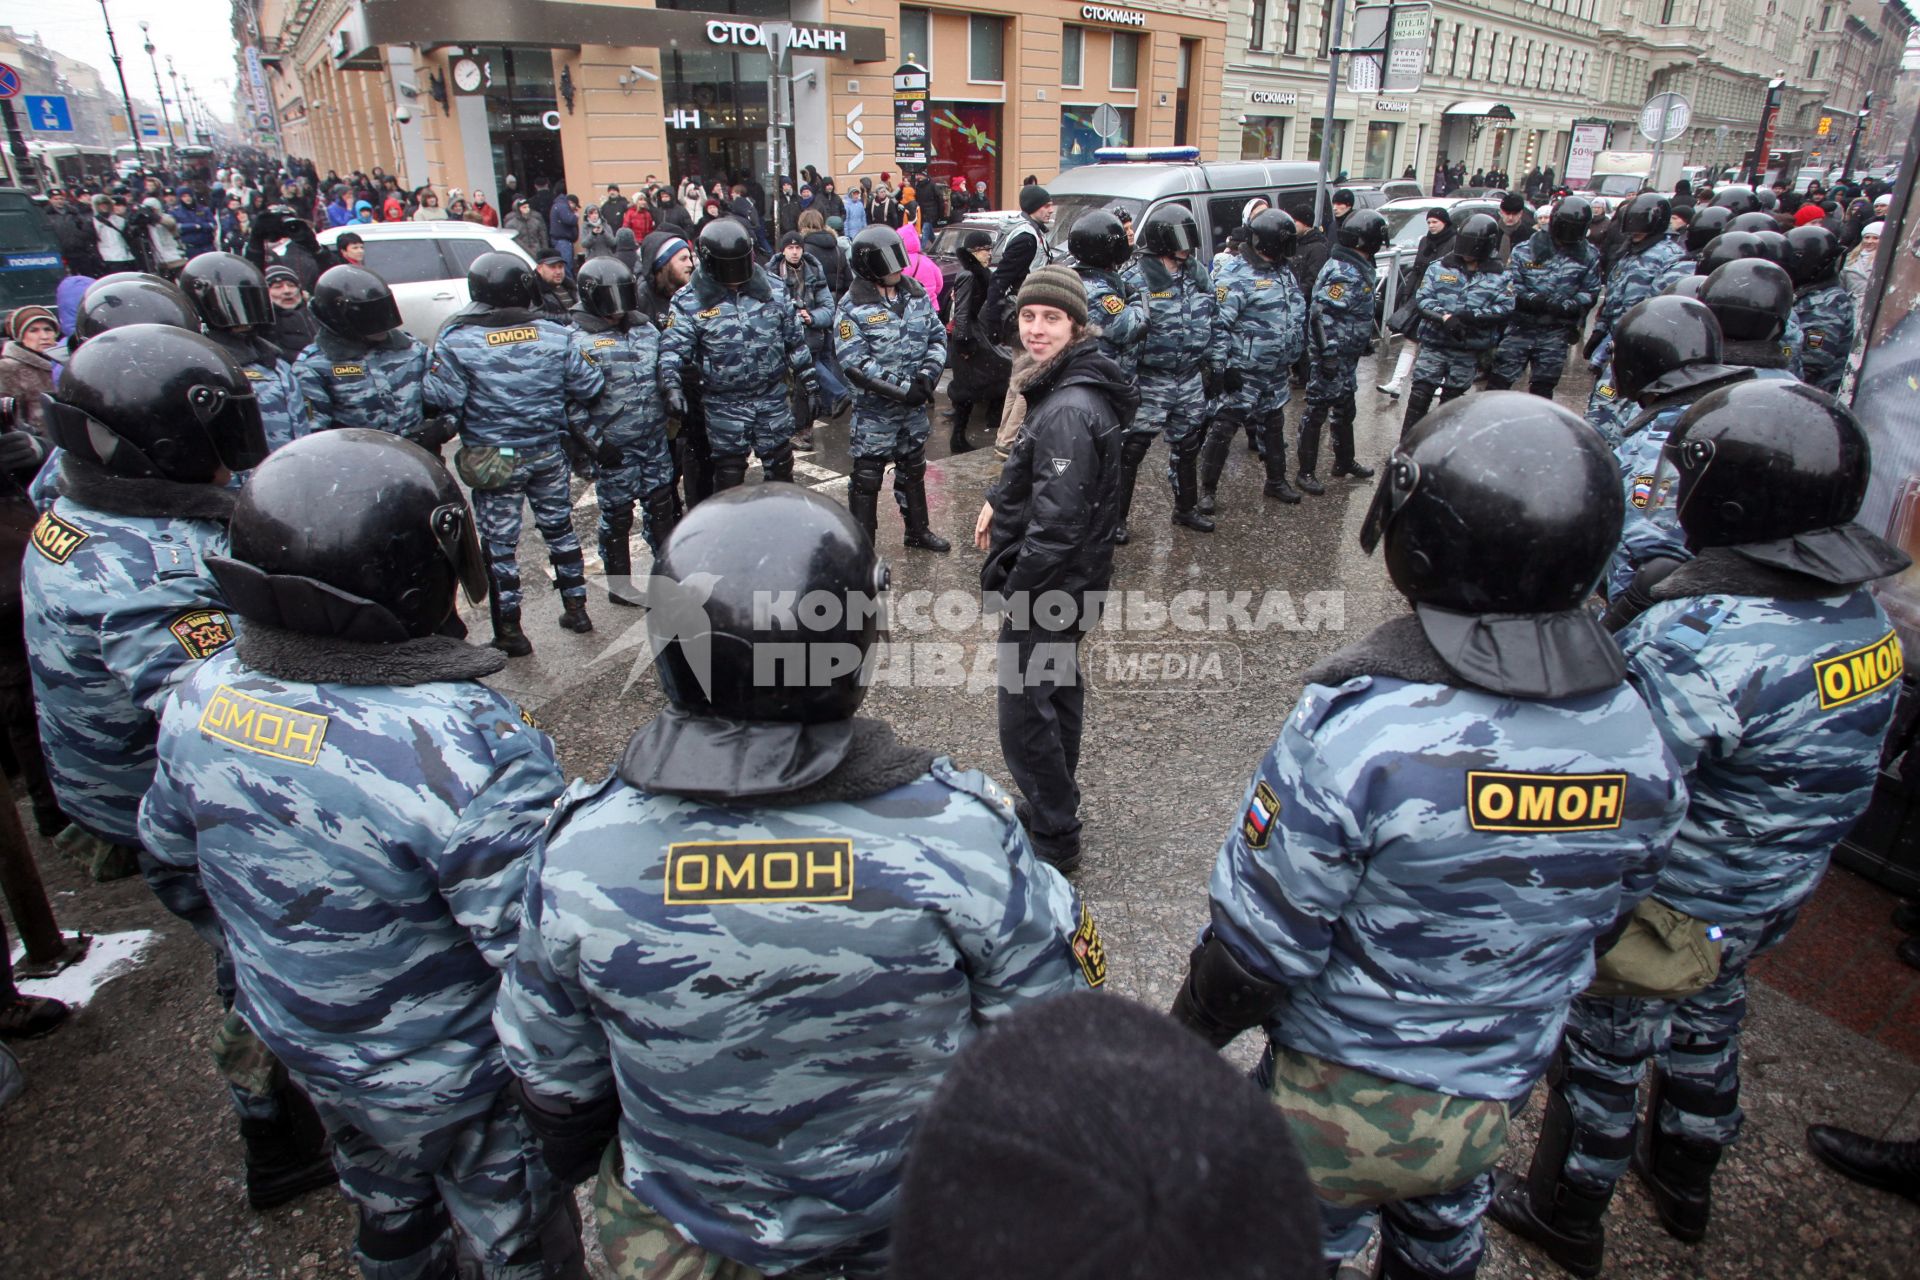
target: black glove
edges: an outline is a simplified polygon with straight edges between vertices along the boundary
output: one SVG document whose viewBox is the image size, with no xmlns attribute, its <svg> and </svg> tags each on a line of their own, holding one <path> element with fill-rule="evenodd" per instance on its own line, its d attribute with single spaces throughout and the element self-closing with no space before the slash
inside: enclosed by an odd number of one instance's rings
<svg viewBox="0 0 1920 1280">
<path fill-rule="evenodd" d="M 688 414 L 688 404 L 683 390 L 676 386 L 668 386 L 663 389 L 663 394 L 668 414 L 673 417 L 684 420 Z"/>
<path fill-rule="evenodd" d="M 33 471 L 37 469 L 44 455 L 37 438 L 27 431 L 17 429 L 0 432 L 0 471 L 13 472 Z"/>
<path fill-rule="evenodd" d="M 1671 557 L 1654 557 L 1639 569 L 1629 584 L 1610 600 L 1601 624 L 1609 631 L 1617 633 L 1653 605 L 1652 589 L 1662 580 L 1685 562 Z"/>
<path fill-rule="evenodd" d="M 1582 348 L 1582 358 L 1590 361 L 1598 348 L 1604 340 L 1604 334 L 1596 327 L 1589 335 Z"/>
<path fill-rule="evenodd" d="M 597 464 L 602 467 L 609 468 L 619 467 L 622 460 L 622 453 L 619 447 L 611 443 L 601 443 L 594 449 L 594 457 Z"/>
<path fill-rule="evenodd" d="M 1515 307 L 1517 312 L 1536 314 L 1552 310 L 1542 295 L 1522 293 L 1516 298 Z"/>
<path fill-rule="evenodd" d="M 530 1091 L 517 1079 L 508 1087 L 517 1097 L 522 1114 L 555 1177 L 568 1186 L 577 1185 L 596 1173 L 607 1146 L 617 1134 L 621 1108 L 616 1096 L 585 1105 L 543 1097 Z"/>
<path fill-rule="evenodd" d="M 1221 378 L 1219 372 L 1211 366 L 1205 366 L 1202 370 L 1203 397 L 1210 401 L 1219 398 L 1221 387 Z"/>
<path fill-rule="evenodd" d="M 935 397 L 937 386 L 937 378 L 929 376 L 923 373 L 915 377 L 912 384 L 912 389 L 918 398 L 914 403 L 919 404 L 930 403 Z"/>
<path fill-rule="evenodd" d="M 423 420 L 420 426 L 413 435 L 414 440 L 430 452 L 438 452 L 444 445 L 458 434 L 456 421 L 450 417 L 430 416 Z"/>
<path fill-rule="evenodd" d="M 1226 369 L 1222 377 L 1222 383 L 1225 391 L 1229 394 L 1239 393 L 1245 383 L 1240 370 L 1231 367 Z"/>
<path fill-rule="evenodd" d="M 1466 329 L 1466 323 L 1463 317 L 1456 315 L 1448 315 L 1442 323 L 1442 329 L 1446 336 L 1456 338 L 1464 336 Z"/>
</svg>

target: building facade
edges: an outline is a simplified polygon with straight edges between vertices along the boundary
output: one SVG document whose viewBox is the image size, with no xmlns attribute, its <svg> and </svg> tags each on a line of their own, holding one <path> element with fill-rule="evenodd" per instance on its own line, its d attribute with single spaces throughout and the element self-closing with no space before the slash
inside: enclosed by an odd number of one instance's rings
<svg viewBox="0 0 1920 1280">
<path fill-rule="evenodd" d="M 500 193 L 510 174 L 520 192 L 545 179 L 581 193 L 692 176 L 754 180 L 810 168 L 840 181 L 897 174 L 895 71 L 908 60 L 926 68 L 926 85 L 898 107 L 907 133 L 925 137 L 926 168 L 939 181 L 985 182 L 995 206 L 1009 206 L 1022 180 L 1088 161 L 1100 141 L 1213 146 L 1227 39 L 1227 0 L 1161 0 L 1124 6 L 1052 0 L 967 0 L 963 3 L 903 5 L 887 0 L 694 0 L 683 3 L 575 4 L 538 0 L 235 0 L 235 33 L 258 41 L 281 150 L 342 174 L 379 168 L 409 184 Z M 770 42 L 791 47 L 777 77 Z"/>
</svg>

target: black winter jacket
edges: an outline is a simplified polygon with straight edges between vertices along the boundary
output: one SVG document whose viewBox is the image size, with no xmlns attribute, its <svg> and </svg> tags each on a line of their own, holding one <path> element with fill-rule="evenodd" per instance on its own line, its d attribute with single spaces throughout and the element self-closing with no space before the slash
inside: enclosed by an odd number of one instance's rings
<svg viewBox="0 0 1920 1280">
<path fill-rule="evenodd" d="M 1298 235 L 1293 256 L 1290 263 L 1303 292 L 1310 299 L 1317 282 L 1319 274 L 1331 255 L 1332 247 L 1323 231 L 1315 228 Z"/>
<path fill-rule="evenodd" d="M 989 402 L 1004 397 L 1012 364 L 1003 349 L 997 346 L 980 317 L 989 289 L 990 273 L 968 253 L 960 254 L 961 273 L 955 277 L 950 310 L 948 354 L 952 377 L 948 390 L 949 397 L 956 402 Z"/>
</svg>

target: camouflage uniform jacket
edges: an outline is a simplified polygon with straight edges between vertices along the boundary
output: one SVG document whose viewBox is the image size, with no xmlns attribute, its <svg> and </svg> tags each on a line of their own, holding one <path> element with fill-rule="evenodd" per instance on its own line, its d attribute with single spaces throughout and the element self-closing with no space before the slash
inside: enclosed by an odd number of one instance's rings
<svg viewBox="0 0 1920 1280">
<path fill-rule="evenodd" d="M 257 402 L 269 448 L 277 449 L 311 432 L 312 423 L 294 365 L 271 343 L 264 338 L 209 330 L 207 336 L 234 357 L 249 381 Z"/>
<path fill-rule="evenodd" d="M 1456 254 L 1451 254 L 1429 265 L 1415 296 L 1416 308 L 1423 319 L 1419 327 L 1420 344 L 1469 351 L 1484 351 L 1497 346 L 1506 324 L 1514 310 L 1516 290 L 1513 278 L 1493 264 L 1482 264 L 1472 269 Z M 1450 314 L 1464 324 L 1455 332 L 1442 326 L 1442 317 Z"/>
<path fill-rule="evenodd" d="M 533 1094 L 589 1103 L 618 1093 L 625 1181 L 632 1193 L 709 1251 L 775 1274 L 885 1229 L 891 1217 L 911 1124 L 953 1058 L 986 1025 L 1025 1003 L 1104 981 L 1106 960 L 1091 919 L 1065 880 L 1034 856 L 1002 790 L 941 758 L 915 780 L 869 798 L 774 808 L 645 792 L 615 777 L 573 786 L 529 877 L 523 936 L 496 1017 L 511 1067 Z"/>
<path fill-rule="evenodd" d="M 597 396 L 573 403 L 573 410 L 583 414 L 591 438 L 599 443 L 628 444 L 665 438 L 667 418 L 658 383 L 660 334 L 642 315 L 632 313 L 625 331 L 596 316 L 578 314 L 578 328 L 569 331 L 571 344 L 582 360 L 600 371 L 605 385 Z"/>
<path fill-rule="evenodd" d="M 1602 333 L 1609 333 L 1622 315 L 1632 306 L 1658 294 L 1670 280 L 1677 264 L 1684 255 L 1684 248 L 1661 235 L 1643 244 L 1624 247 L 1616 258 L 1607 277 L 1605 295 L 1596 320 L 1596 326 Z"/>
<path fill-rule="evenodd" d="M 688 371 L 696 372 L 703 395 L 713 397 L 765 395 L 777 389 L 791 368 L 796 374 L 811 371 L 812 359 L 793 305 L 777 279 L 757 268 L 748 283 L 736 290 L 716 283 L 698 266 L 689 283 L 674 294 L 664 330 L 661 363 L 662 389 L 689 386 Z"/>
<path fill-rule="evenodd" d="M 1804 379 L 1811 385 L 1830 393 L 1839 391 L 1855 341 L 1855 313 L 1851 296 L 1843 285 L 1833 282 L 1804 289 L 1797 294 L 1794 313 L 1802 332 L 1801 354 Z"/>
<path fill-rule="evenodd" d="M 565 433 L 568 401 L 591 402 L 605 387 L 605 373 L 573 341 L 575 330 L 529 312 L 502 310 L 476 313 L 452 322 L 440 333 L 426 381 L 427 402 L 459 419 L 461 441 L 469 447 L 510 448 L 532 452 L 556 447 Z"/>
<path fill-rule="evenodd" d="M 1600 256 L 1583 242 L 1575 252 L 1560 249 L 1546 232 L 1539 231 L 1515 249 L 1506 266 L 1514 287 L 1515 323 L 1535 329 L 1560 329 L 1571 333 L 1598 298 L 1601 285 Z"/>
<path fill-rule="evenodd" d="M 1396 1080 L 1461 1096 L 1504 1100 L 1519 1096 L 1544 1070 L 1571 1002 L 1592 980 L 1594 941 L 1648 892 L 1682 812 L 1685 792 L 1646 707 L 1628 686 L 1557 701 L 1521 700 L 1455 684 L 1409 618 L 1394 621 L 1308 677 L 1306 690 L 1245 791 L 1241 816 L 1222 846 L 1210 885 L 1213 931 L 1254 974 L 1292 990 L 1266 1028 L 1275 1044 Z"/>
<path fill-rule="evenodd" d="M 1140 346 L 1136 372 L 1161 376 L 1182 377 L 1219 364 L 1210 350 L 1214 332 L 1216 302 L 1207 270 L 1193 257 L 1178 275 L 1171 273 L 1157 256 L 1140 252 L 1124 268 L 1121 276 L 1144 296 L 1149 319 L 1145 340 Z"/>
<path fill-rule="evenodd" d="M 1677 570 L 1655 587 L 1656 604 L 1618 633 L 1632 682 L 1646 701 L 1686 779 L 1692 801 L 1653 896 L 1689 914 L 1718 924 L 1757 918 L 1797 906 L 1816 886 L 1834 846 L 1866 808 L 1904 668 L 1900 644 L 1870 592 L 1836 587 L 1823 599 L 1769 598 L 1750 588 L 1687 593 L 1689 582 L 1711 583 L 1733 556 L 1716 550 Z"/>
<path fill-rule="evenodd" d="M 1366 353 L 1373 344 L 1373 303 L 1376 278 L 1373 265 L 1351 249 L 1341 246 L 1335 248 L 1321 269 L 1309 301 L 1309 344 L 1317 358 L 1351 361 Z"/>
<path fill-rule="evenodd" d="M 1217 312 L 1214 344 L 1222 367 L 1257 372 L 1266 378 L 1283 377 L 1304 350 L 1307 305 L 1296 279 L 1284 263 L 1268 263 L 1243 246 L 1214 277 Z"/>
<path fill-rule="evenodd" d="M 395 329 L 383 343 L 372 347 L 349 340 L 321 326 L 313 343 L 295 360 L 295 372 L 314 432 L 344 427 L 376 429 L 409 436 L 417 432 L 426 414 L 425 384 L 430 356 L 428 347 L 401 331 Z"/>
<path fill-rule="evenodd" d="M 459 1109 L 496 1095 L 509 1078 L 491 1022 L 500 972 L 514 956 L 528 862 L 564 785 L 551 742 L 509 699 L 471 678 L 398 686 L 309 683 L 266 675 L 232 651 L 200 666 L 167 708 L 161 725 L 159 769 L 141 814 L 141 834 L 157 859 L 172 866 L 199 869 L 238 962 L 239 1008 L 261 1039 L 296 1073 L 399 1107 Z"/>
<path fill-rule="evenodd" d="M 174 687 L 202 661 L 230 645 L 235 629 L 204 559 L 229 553 L 224 520 L 117 515 L 61 496 L 35 526 L 21 569 L 28 654 L 48 772 L 63 810 L 84 828 L 119 845 L 138 846 L 137 809 L 153 778 L 158 718 Z"/>
<path fill-rule="evenodd" d="M 910 384 L 917 376 L 936 382 L 946 363 L 946 330 L 926 290 L 916 281 L 903 275 L 889 300 L 872 281 L 856 277 L 834 316 L 834 353 L 843 370 L 901 385 Z M 907 407 L 854 385 L 854 396 L 864 412 L 896 410 L 906 415 L 924 411 L 924 406 Z"/>
<path fill-rule="evenodd" d="M 1087 293 L 1089 313 L 1093 324 L 1097 326 L 1100 352 L 1113 360 L 1130 379 L 1136 375 L 1140 353 L 1148 331 L 1149 319 L 1146 301 L 1138 285 L 1121 273 L 1081 265 L 1075 268 Z"/>
</svg>

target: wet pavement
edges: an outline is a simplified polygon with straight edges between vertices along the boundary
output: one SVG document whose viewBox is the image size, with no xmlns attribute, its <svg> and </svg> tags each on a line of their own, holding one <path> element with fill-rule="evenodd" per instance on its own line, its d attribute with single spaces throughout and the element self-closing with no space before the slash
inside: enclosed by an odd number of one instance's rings
<svg viewBox="0 0 1920 1280">
<path fill-rule="evenodd" d="M 1161 444 L 1143 469 L 1129 544 L 1117 553 L 1115 589 L 1142 593 L 1136 625 L 1183 592 L 1222 593 L 1181 625 L 1096 632 L 1084 653 L 1090 686 L 1081 774 L 1086 864 L 1077 881 L 1096 911 L 1111 958 L 1111 992 L 1165 1008 L 1206 910 L 1206 880 L 1251 768 L 1291 707 L 1308 667 L 1404 607 L 1356 541 L 1372 487 L 1343 480 L 1294 508 L 1260 498 L 1261 465 L 1237 443 L 1220 493 L 1219 532 L 1207 536 L 1172 527 Z M 245 1209 L 234 1127 L 206 1052 L 216 1020 L 205 958 L 187 930 L 164 916 L 137 881 L 97 887 L 45 850 L 41 857 L 64 926 L 98 932 L 151 927 L 164 935 L 144 967 L 106 987 L 71 1027 L 19 1048 L 31 1089 L 0 1121 L 0 1275 L 20 1278 L 90 1276 L 349 1277 L 347 1212 L 324 1193 L 264 1216 Z M 1609 1277 L 1919 1277 L 1920 1208 L 1832 1177 L 1804 1152 L 1804 1125 L 1824 1121 L 1891 1136 L 1920 1135 L 1920 990 L 1890 956 L 1889 895 L 1836 868 L 1809 909 L 1804 927 L 1760 972 L 1743 1060 L 1748 1127 L 1717 1176 L 1715 1224 L 1705 1245 L 1685 1247 L 1662 1234 L 1636 1184 L 1624 1183 L 1609 1220 Z M 893 568 L 895 651 L 864 712 L 891 720 L 904 736 L 1007 781 L 995 730 L 991 633 L 966 611 L 983 557 L 970 546 L 973 522 L 998 463 L 990 447 L 949 459 L 944 425 L 935 426 L 928 479 L 935 529 L 955 543 L 949 556 L 902 549 L 898 512 L 883 498 L 879 541 Z M 537 649 L 492 682 L 519 697 L 556 738 L 570 775 L 600 776 L 633 730 L 663 705 L 645 657 L 643 614 L 593 598 L 594 634 L 565 634 L 531 527 L 522 549 L 528 631 Z M 1362 364 L 1358 457 L 1377 464 L 1398 434 L 1399 406 L 1375 394 L 1371 361 Z M 821 448 L 796 467 L 796 481 L 845 498 L 845 421 L 816 431 Z M 1561 1273 L 1493 1227 L 1483 1276 L 1499 1280 Z M 1538 1106 L 1517 1123 L 1514 1150 L 1529 1152 Z M 592 548 L 594 504 L 583 490 L 576 523 Z M 1578 412 L 1588 385 L 1570 376 L 1559 398 Z M 1250 1065 L 1254 1036 L 1228 1051 Z M 484 608 L 467 619 L 484 640 Z"/>
</svg>

